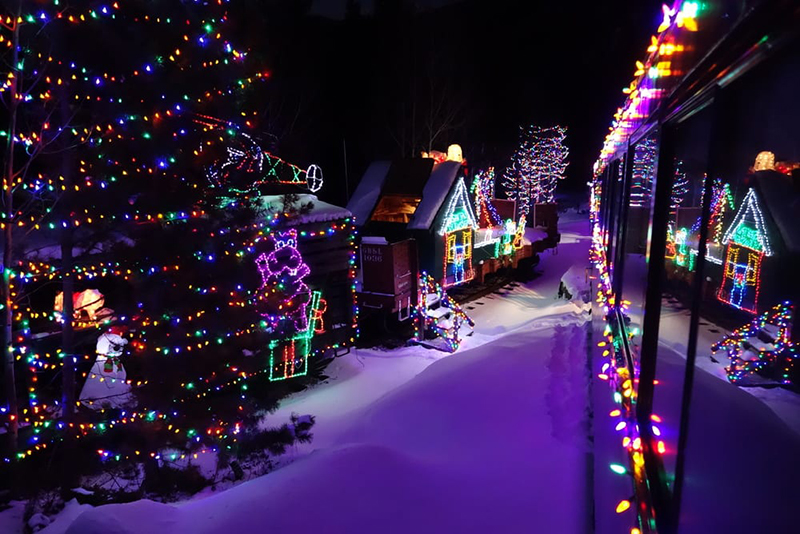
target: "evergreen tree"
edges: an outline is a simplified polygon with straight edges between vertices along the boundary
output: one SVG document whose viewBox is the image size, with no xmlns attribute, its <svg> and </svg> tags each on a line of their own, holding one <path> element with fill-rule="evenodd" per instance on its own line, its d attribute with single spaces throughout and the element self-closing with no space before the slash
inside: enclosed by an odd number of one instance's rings
<svg viewBox="0 0 800 534">
<path fill-rule="evenodd" d="M 10 448 L 16 450 L 17 422 L 35 424 L 56 414 L 69 424 L 75 405 L 75 365 L 79 357 L 74 346 L 73 287 L 82 262 L 107 240 L 118 205 L 104 191 L 110 184 L 109 179 L 95 175 L 93 166 L 100 155 L 98 147 L 113 137 L 108 110 L 116 104 L 100 97 L 109 77 L 87 68 L 87 64 L 52 56 L 53 52 L 88 50 L 89 39 L 76 37 L 77 13 L 68 7 L 60 12 L 41 10 L 35 2 L 17 0 L 12 8 L 13 16 L 5 12 L 0 37 L 9 45 L 3 53 L 8 70 L 0 95 L 7 110 L 4 135 L 7 141 L 3 174 L 3 231 L 4 251 L 3 266 L 5 385 Z M 38 387 L 28 387 L 27 395 L 21 392 L 16 382 L 37 382 L 37 374 L 60 366 L 44 360 L 53 356 L 30 347 L 30 336 L 34 329 L 53 331 L 62 329 L 61 343 L 58 349 L 62 379 L 61 395 L 40 398 Z M 53 313 L 54 281 L 59 282 L 64 312 L 58 316 Z M 49 296 L 49 307 L 41 308 L 42 294 Z M 22 417 L 17 408 L 21 402 L 24 408 Z"/>
<path fill-rule="evenodd" d="M 84 452 L 102 450 L 101 458 L 135 458 L 143 452 L 156 454 L 167 445 L 184 453 L 201 448 L 239 445 L 247 427 L 296 385 L 278 385 L 246 379 L 266 375 L 267 366 L 252 354 L 267 352 L 268 338 L 251 296 L 260 283 L 253 253 L 281 216 L 259 223 L 259 193 L 255 178 L 268 172 L 298 177 L 300 171 L 261 151 L 248 128 L 248 92 L 267 75 L 224 36 L 231 23 L 223 4 L 187 2 L 156 3 L 143 0 L 94 8 L 81 2 L 34 10 L 34 2 L 21 2 L 18 26 L 2 29 L 5 38 L 19 39 L 20 45 L 11 47 L 12 81 L 2 87 L 18 127 L 11 132 L 8 154 L 28 154 L 3 174 L 17 207 L 24 194 L 39 211 L 21 217 L 18 209 L 6 202 L 5 230 L 53 232 L 63 251 L 90 251 L 68 263 L 67 254 L 32 255 L 40 242 L 25 234 L 15 278 L 22 279 L 33 296 L 23 302 L 7 299 L 6 310 L 15 309 L 15 323 L 6 336 L 15 357 L 26 354 L 16 367 L 34 387 L 11 398 L 29 402 L 27 443 L 36 443 L 19 453 L 22 459 L 56 441 L 80 434 Z M 73 426 L 64 424 L 67 411 L 58 409 L 61 392 L 51 377 L 76 365 L 78 390 L 95 360 L 94 345 L 110 324 L 125 331 L 129 351 L 121 357 L 136 400 L 122 412 L 118 408 L 81 407 Z M 76 326 L 74 348 L 41 336 L 55 325 L 53 280 L 74 279 L 75 290 L 100 289 L 114 315 Z M 32 160 L 38 146 L 58 148 L 51 157 Z M 72 325 L 71 298 L 65 294 L 62 316 Z M 63 400 L 74 407 L 73 392 Z M 288 438 L 281 432 L 274 438 L 285 443 Z"/>
</svg>

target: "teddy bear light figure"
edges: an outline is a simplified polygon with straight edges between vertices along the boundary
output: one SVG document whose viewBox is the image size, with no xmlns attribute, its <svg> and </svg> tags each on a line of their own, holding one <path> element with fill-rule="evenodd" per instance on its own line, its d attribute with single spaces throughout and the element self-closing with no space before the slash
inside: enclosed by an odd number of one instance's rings
<svg viewBox="0 0 800 534">
<path fill-rule="evenodd" d="M 303 279 L 310 274 L 310 269 L 303 259 L 297 248 L 297 231 L 292 229 L 286 232 L 276 232 L 269 242 L 271 248 L 257 256 L 256 265 L 261 275 L 262 285 L 256 293 L 258 311 L 273 331 L 290 335 L 306 331 L 308 327 L 307 306 L 311 299 L 311 291 Z"/>
</svg>

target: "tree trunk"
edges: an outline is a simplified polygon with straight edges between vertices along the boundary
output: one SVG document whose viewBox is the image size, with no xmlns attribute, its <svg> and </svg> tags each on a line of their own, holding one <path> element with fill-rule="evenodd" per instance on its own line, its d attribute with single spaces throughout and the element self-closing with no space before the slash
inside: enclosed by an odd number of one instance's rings
<svg viewBox="0 0 800 534">
<path fill-rule="evenodd" d="M 4 317 L 3 338 L 4 379 L 10 420 L 9 429 L 10 451 L 15 452 L 17 447 L 18 429 L 18 408 L 14 368 L 13 321 L 12 265 L 13 257 L 12 251 L 13 221 L 14 216 L 13 199 L 14 157 L 18 104 L 19 50 L 19 26 L 18 20 L 21 13 L 21 0 L 18 3 L 12 40 L 11 85 L 9 89 L 9 122 L 5 172 L 3 178 L 4 222 L 4 233 L 2 289 Z"/>
<path fill-rule="evenodd" d="M 73 159 L 69 153 L 65 152 L 62 156 L 61 165 L 61 174 L 64 180 L 64 191 L 61 196 L 62 220 L 68 221 L 68 226 L 61 231 L 61 265 L 63 298 L 62 351 L 63 356 L 62 375 L 62 415 L 64 422 L 68 424 L 72 422 L 76 404 L 75 391 L 75 377 L 76 359 L 74 353 L 73 332 L 74 310 L 73 296 L 74 292 L 73 259 L 73 228 L 71 222 L 71 202 L 73 183 L 73 172 L 72 163 Z M 62 94 L 60 101 L 62 124 L 68 124 L 70 111 L 68 98 L 66 94 Z"/>
<path fill-rule="evenodd" d="M 63 178 L 64 190 L 60 198 L 62 218 L 68 225 L 60 232 L 61 264 L 63 302 L 62 343 L 62 420 L 68 427 L 73 423 L 76 407 L 76 367 L 78 361 L 74 352 L 74 271 L 73 248 L 74 232 L 72 220 L 74 158 L 73 153 L 65 146 L 61 159 L 61 174 Z M 75 433 L 68 430 L 64 444 L 64 456 L 61 486 L 62 496 L 69 497 L 70 490 L 78 484 L 78 474 L 74 464 L 70 459 L 74 455 L 77 446 Z M 70 103 L 68 93 L 63 89 L 60 100 L 61 123 L 67 125 L 70 121 Z"/>
<path fill-rule="evenodd" d="M 74 312 L 73 297 L 74 293 L 73 260 L 72 254 L 73 248 L 71 227 L 63 230 L 61 242 L 62 270 L 63 312 L 62 335 L 62 352 L 63 356 L 62 377 L 62 415 L 64 422 L 68 424 L 72 421 L 75 410 L 76 401 L 75 392 L 75 370 L 77 361 L 73 352 L 74 348 L 73 337 L 73 320 Z"/>
<path fill-rule="evenodd" d="M 72 227 L 68 226 L 62 233 L 61 241 L 63 306 L 62 341 L 62 420 L 67 426 L 67 432 L 64 442 L 64 454 L 62 463 L 61 482 L 61 493 L 64 498 L 68 498 L 73 487 L 77 486 L 78 476 L 74 463 L 70 460 L 74 456 L 77 444 L 75 433 L 68 427 L 74 420 L 76 403 L 75 386 L 75 378 L 77 359 L 74 353 L 73 332 L 74 308 L 73 300 L 74 288 L 73 265 L 73 234 Z M 70 182 L 69 174 L 64 174 L 66 182 Z"/>
</svg>

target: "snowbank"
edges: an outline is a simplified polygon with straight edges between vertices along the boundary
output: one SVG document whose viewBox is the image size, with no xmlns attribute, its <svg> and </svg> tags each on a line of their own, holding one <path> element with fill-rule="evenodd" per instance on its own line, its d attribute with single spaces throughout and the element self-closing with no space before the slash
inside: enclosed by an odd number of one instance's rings
<svg viewBox="0 0 800 534">
<path fill-rule="evenodd" d="M 380 532 L 385 533 L 432 532 L 579 532 L 588 526 L 590 505 L 585 499 L 587 438 L 587 408 L 585 332 L 581 326 L 565 326 L 555 337 L 551 328 L 522 330 L 481 347 L 436 361 L 413 379 L 353 416 L 333 445 L 271 474 L 207 498 L 173 506 L 144 501 L 99 507 L 84 513 L 66 530 L 67 534 L 154 534 L 164 532 L 190 532 L 197 534 L 269 532 Z"/>
<path fill-rule="evenodd" d="M 315 414 L 314 442 L 296 448 L 297 461 L 281 469 L 222 492 L 172 506 L 146 501 L 92 508 L 81 515 L 66 529 L 48 527 L 44 534 L 150 534 L 168 532 L 200 534 L 273 532 L 386 533 L 586 532 L 590 527 L 591 503 L 588 494 L 588 376 L 586 372 L 585 315 L 573 304 L 554 300 L 560 279 L 574 262 L 586 263 L 588 242 L 576 226 L 575 238 L 557 254 L 543 254 L 540 268 L 545 272 L 531 283 L 505 289 L 475 301 L 468 313 L 478 321 L 476 331 L 453 356 L 415 346 L 392 351 L 361 350 L 337 360 L 328 368 L 332 381 L 288 398 L 271 417 L 281 419 L 293 412 Z"/>
</svg>

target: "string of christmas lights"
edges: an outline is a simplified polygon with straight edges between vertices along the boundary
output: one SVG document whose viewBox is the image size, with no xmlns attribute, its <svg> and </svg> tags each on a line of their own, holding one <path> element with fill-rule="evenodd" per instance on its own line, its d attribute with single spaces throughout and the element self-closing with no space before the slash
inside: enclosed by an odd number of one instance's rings
<svg viewBox="0 0 800 534">
<path fill-rule="evenodd" d="M 621 91 L 626 95 L 625 102 L 615 113 L 608 133 L 605 138 L 600 154 L 594 165 L 595 176 L 602 173 L 618 152 L 627 145 L 630 137 L 645 121 L 670 86 L 671 80 L 676 79 L 677 70 L 672 68 L 673 57 L 689 49 L 689 35 L 698 31 L 697 18 L 701 16 L 703 11 L 701 2 L 677 0 L 671 6 L 663 5 L 663 18 L 656 35 L 652 36 L 650 44 L 646 50 L 647 56 L 644 61 L 636 61 L 632 82 Z"/>
<path fill-rule="evenodd" d="M 448 295 L 443 287 L 435 281 L 435 279 L 423 271 L 419 276 L 417 305 L 412 308 L 412 317 L 415 327 L 414 339 L 418 342 L 424 341 L 426 332 L 430 332 L 446 341 L 446 350 L 452 353 L 458 350 L 462 340 L 460 332 L 462 325 L 467 324 L 470 328 L 474 328 L 475 323 L 457 303 Z M 434 310 L 433 305 L 439 305 Z"/>
<path fill-rule="evenodd" d="M 776 382 L 786 385 L 792 384 L 794 370 L 800 354 L 791 339 L 794 305 L 787 301 L 775 306 L 754 319 L 748 324 L 738 328 L 711 347 L 713 354 L 724 348 L 730 361 L 726 371 L 729 381 L 735 384 L 745 385 L 752 382 L 760 375 L 771 373 L 776 376 Z"/>
<path fill-rule="evenodd" d="M 504 184 L 509 197 L 517 201 L 519 214 L 528 215 L 532 203 L 550 203 L 554 201 L 554 193 L 558 181 L 564 179 L 569 151 L 564 143 L 566 136 L 566 127 L 557 126 L 549 127 L 530 126 L 521 130 L 520 143 L 512 158 L 512 165 L 504 172 Z"/>
</svg>

